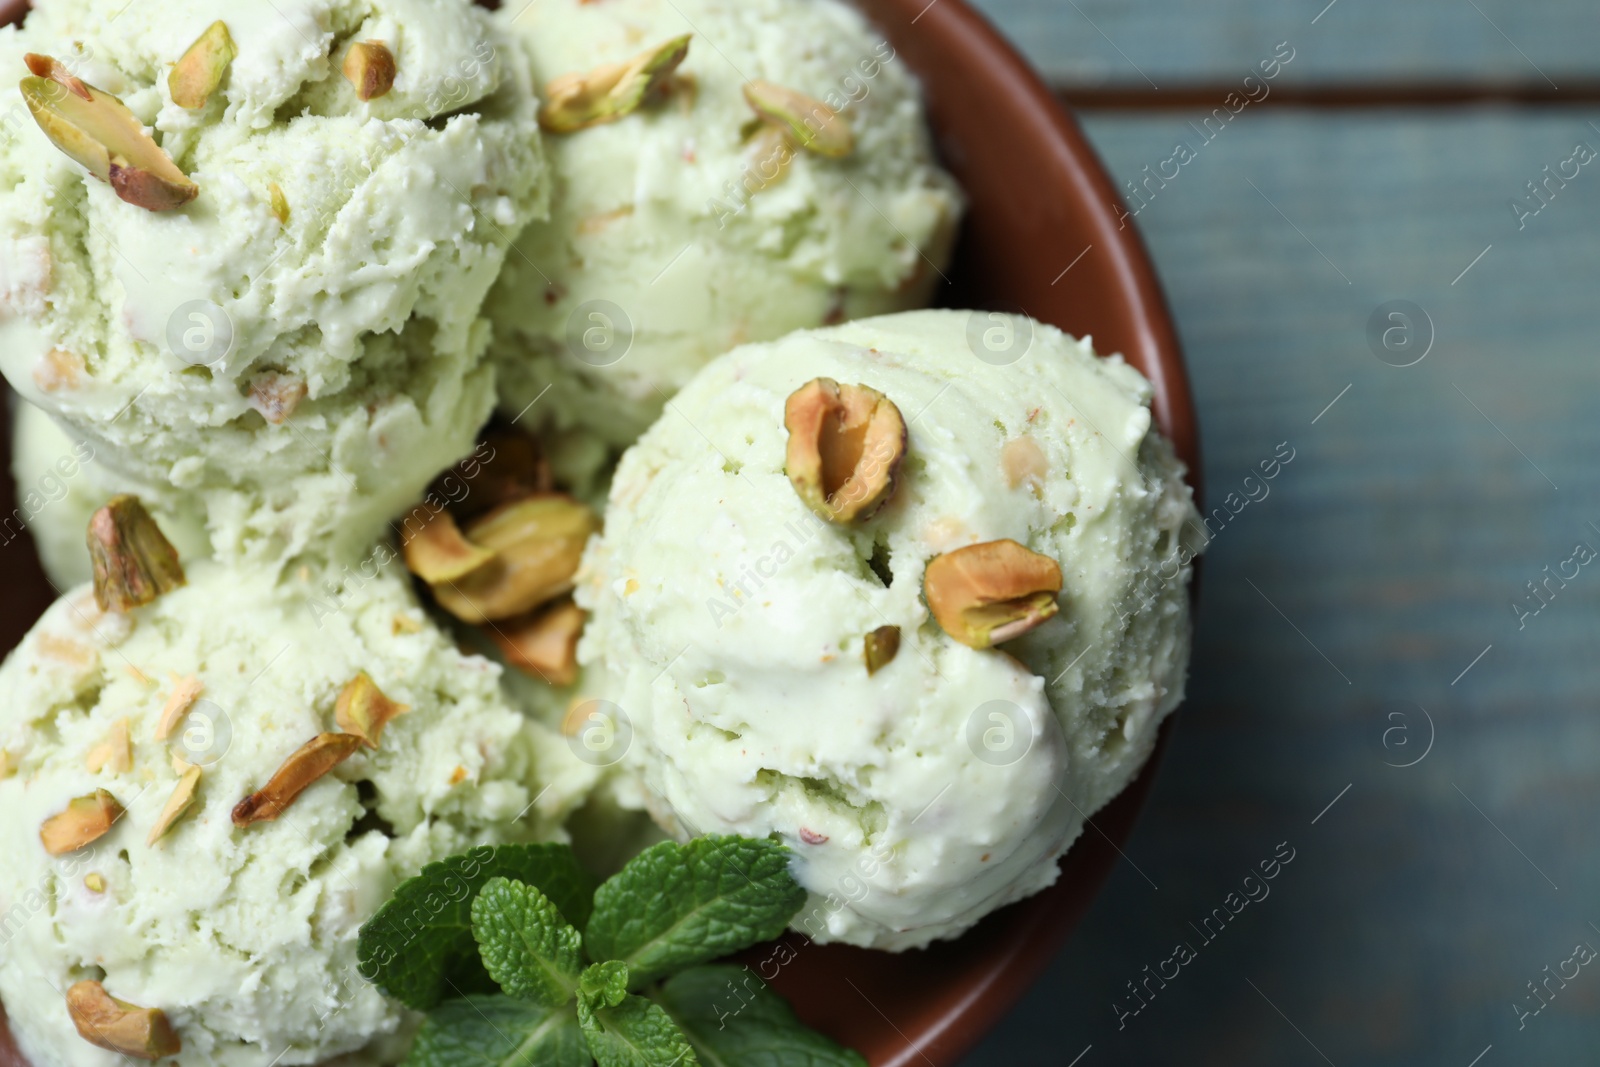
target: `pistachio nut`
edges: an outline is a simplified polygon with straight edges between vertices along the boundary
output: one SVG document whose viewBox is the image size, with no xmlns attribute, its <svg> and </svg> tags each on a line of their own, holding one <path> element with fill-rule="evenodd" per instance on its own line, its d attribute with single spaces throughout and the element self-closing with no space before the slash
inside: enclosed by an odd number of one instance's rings
<svg viewBox="0 0 1600 1067">
<path fill-rule="evenodd" d="M 102 789 L 89 795 L 73 799 L 64 811 L 46 820 L 41 827 L 40 836 L 46 851 L 53 856 L 61 856 L 85 847 L 105 835 L 123 813 L 123 809 L 112 794 Z"/>
<path fill-rule="evenodd" d="M 368 101 L 382 97 L 391 91 L 397 72 L 395 58 L 384 42 L 377 40 L 354 42 L 347 51 L 342 67 L 343 76 L 354 86 L 359 100 Z"/>
<path fill-rule="evenodd" d="M 132 765 L 129 723 L 128 718 L 121 718 L 114 722 L 106 738 L 91 750 L 86 759 L 87 770 L 96 775 L 108 767 L 114 774 L 126 773 Z"/>
<path fill-rule="evenodd" d="M 744 98 L 762 121 L 783 131 L 799 146 L 824 157 L 838 159 L 850 155 L 854 148 L 853 134 L 849 121 L 822 102 L 791 89 L 768 82 L 758 80 L 746 83 L 743 88 Z"/>
<path fill-rule="evenodd" d="M 786 472 L 800 497 L 819 516 L 842 525 L 869 517 L 890 498 L 907 446 L 906 426 L 897 406 L 882 394 L 863 385 L 841 385 L 829 378 L 816 378 L 787 398 L 784 423 L 789 434 L 786 456 Z"/>
<path fill-rule="evenodd" d="M 52 57 L 35 53 L 25 53 L 24 58 L 25 64 L 33 75 L 56 82 L 86 101 L 92 100 L 92 95 L 87 85 L 80 79 L 70 73 L 66 66 Z"/>
<path fill-rule="evenodd" d="M 365 743 L 363 737 L 348 733 L 325 733 L 317 736 L 290 756 L 262 789 L 245 798 L 233 809 L 232 820 L 236 827 L 244 828 L 261 821 L 273 821 L 279 818 L 305 790 L 352 756 Z"/>
<path fill-rule="evenodd" d="M 391 700 L 382 692 L 365 671 L 361 671 L 344 686 L 336 702 L 336 721 L 342 731 L 357 737 L 369 748 L 378 748 L 383 730 L 390 721 L 408 712 L 409 706 Z"/>
<path fill-rule="evenodd" d="M 863 656 L 868 674 L 872 675 L 893 661 L 899 650 L 901 639 L 901 633 L 899 627 L 891 625 L 884 625 L 867 634 L 864 639 Z"/>
<path fill-rule="evenodd" d="M 182 1041 L 161 1009 L 142 1008 L 111 997 L 99 981 L 81 981 L 70 987 L 66 995 L 70 1016 L 80 1036 L 94 1046 L 137 1059 L 152 1061 L 177 1055 L 182 1051 Z"/>
<path fill-rule="evenodd" d="M 646 50 L 624 62 L 604 65 L 587 72 L 566 74 L 551 81 L 545 89 L 546 101 L 539 113 L 540 124 L 548 133 L 569 133 L 620 119 L 636 111 L 660 91 L 687 56 L 692 35 L 683 35 Z"/>
<path fill-rule="evenodd" d="M 586 618 L 585 614 L 569 597 L 530 615 L 497 624 L 487 631 L 512 665 L 555 686 L 567 686 L 576 682 L 578 675 L 576 649 Z"/>
<path fill-rule="evenodd" d="M 51 77 L 32 76 L 22 79 L 20 87 L 25 101 L 38 126 L 58 148 L 101 180 L 109 182 L 122 200 L 151 211 L 173 210 L 195 198 L 200 189 L 147 134 L 138 119 L 118 98 L 73 78 L 70 92 L 62 92 L 63 76 L 56 76 L 60 66 L 50 57 L 36 56 L 38 64 L 30 61 L 30 69 L 40 69 L 48 61 Z M 87 97 L 76 91 L 78 86 L 87 92 Z"/>
<path fill-rule="evenodd" d="M 155 740 L 164 742 L 187 714 L 194 702 L 204 690 L 204 683 L 196 676 L 179 677 L 175 674 L 169 674 L 172 689 L 160 715 L 155 732 Z"/>
<path fill-rule="evenodd" d="M 275 180 L 268 183 L 269 204 L 271 212 L 280 225 L 287 225 L 290 217 L 290 206 L 280 185 Z"/>
<path fill-rule="evenodd" d="M 420 505 L 404 520 L 402 552 L 408 569 L 430 585 L 457 581 L 490 564 L 495 558 L 494 552 L 468 541 L 461 532 L 452 513 L 443 510 L 430 514 L 427 505 Z"/>
<path fill-rule="evenodd" d="M 1032 435 L 1024 434 L 1006 442 L 1001 451 L 1001 465 L 1008 487 L 1017 488 L 1026 483 L 1032 483 L 1037 486 L 1043 484 L 1049 470 L 1049 463 L 1044 451 Z"/>
<path fill-rule="evenodd" d="M 219 20 L 212 23 L 190 46 L 168 74 L 168 85 L 173 102 L 183 108 L 191 110 L 203 108 L 224 79 L 237 51 L 225 23 Z"/>
<path fill-rule="evenodd" d="M 464 621 L 474 623 L 511 618 L 526 613 L 572 590 L 576 572 L 587 540 L 600 526 L 592 509 L 564 494 L 549 493 L 502 505 L 473 522 L 466 531 L 466 541 L 494 553 L 494 560 L 460 579 L 431 585 L 441 607 Z"/>
<path fill-rule="evenodd" d="M 114 497 L 92 515 L 88 528 L 87 543 L 92 567 L 95 602 L 102 611 L 124 612 L 151 602 L 161 595 L 185 584 L 186 579 L 176 551 L 136 496 L 125 494 Z"/>
<path fill-rule="evenodd" d="M 967 546 L 934 558 L 927 567 L 923 585 L 928 605 L 938 623 L 952 638 L 973 648 L 984 649 L 1022 635 L 1055 615 L 1059 609 L 1056 597 L 1062 587 L 1061 569 L 1055 560 L 1032 551 L 1013 540 L 1006 539 Z"/>
<path fill-rule="evenodd" d="M 194 803 L 203 768 L 191 765 L 185 772 L 161 811 L 147 839 L 147 845 L 154 847 L 189 809 Z"/>
</svg>

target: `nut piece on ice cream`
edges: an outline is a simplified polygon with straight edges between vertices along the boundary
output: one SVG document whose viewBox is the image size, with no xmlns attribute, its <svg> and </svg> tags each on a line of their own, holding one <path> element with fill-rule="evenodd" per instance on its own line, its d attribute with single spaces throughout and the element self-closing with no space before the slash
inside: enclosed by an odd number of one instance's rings
<svg viewBox="0 0 1600 1067">
<path fill-rule="evenodd" d="M 78 850 L 103 837 L 123 814 L 123 809 L 112 794 L 104 790 L 98 790 L 93 794 L 72 800 L 64 811 L 47 819 L 40 830 L 40 837 L 46 851 L 54 857 Z"/>
<path fill-rule="evenodd" d="M 358 976 L 354 934 L 400 882 L 428 864 L 484 843 L 558 839 L 565 816 L 582 803 L 599 772 L 578 759 L 558 733 L 521 716 L 502 697 L 499 666 L 457 650 L 452 639 L 427 622 L 398 561 L 370 572 L 275 575 L 201 560 L 189 566 L 189 583 L 126 613 L 100 613 L 86 585 L 57 601 L 0 668 L 0 744 L 15 772 L 0 780 L 0 914 L 9 915 L 0 996 L 28 1063 L 90 1067 L 112 1062 L 79 1035 L 86 1024 L 127 1055 L 175 1054 L 181 1037 L 183 1063 L 264 1067 L 277 1063 L 398 1063 L 409 1016 Z M 85 758 L 126 720 L 132 761 L 89 771 Z M 341 759 L 310 765 L 293 757 L 310 739 L 328 736 Z M 156 733 L 175 692 L 186 710 L 164 742 Z M 236 827 L 234 806 L 259 793 L 258 822 Z M 67 1001 L 62 993 L 87 976 L 102 984 Z"/>
<path fill-rule="evenodd" d="M 976 312 L 928 311 L 869 319 L 737 349 L 706 366 L 623 459 L 613 480 L 603 533 L 589 544 L 575 598 L 591 614 L 579 647 L 583 697 L 608 712 L 631 742 L 619 765 L 651 815 L 672 834 L 777 835 L 794 849 L 796 875 L 813 896 L 794 928 L 817 939 L 898 950 L 957 935 L 994 909 L 1052 884 L 1059 859 L 1090 817 L 1130 781 L 1152 749 L 1161 720 L 1181 699 L 1188 653 L 1189 567 L 1201 532 L 1180 462 L 1152 424 L 1149 383 L 1121 361 L 1045 325 L 1008 317 L 1007 326 L 1032 342 L 1016 362 L 996 367 L 968 346 Z M 847 524 L 829 521 L 796 491 L 791 398 L 821 380 L 848 384 L 918 417 L 907 424 L 894 492 L 876 513 Z M 1008 478 L 1022 453 L 1029 478 Z"/>
<path fill-rule="evenodd" d="M 168 75 L 168 86 L 173 102 L 187 109 L 201 109 L 220 85 L 238 52 L 225 23 L 219 20 L 210 25 L 180 58 Z"/>
<path fill-rule="evenodd" d="M 802 499 L 821 517 L 843 524 L 868 518 L 893 494 L 896 476 L 906 451 L 906 426 L 896 405 L 876 391 L 861 385 L 841 386 L 830 379 L 818 378 L 801 387 L 786 400 L 784 423 L 789 435 L 786 454 L 786 472 Z"/>
<path fill-rule="evenodd" d="M 73 1022 L 82 1038 L 93 1045 L 137 1059 L 153 1061 L 179 1054 L 182 1050 L 182 1042 L 161 1009 L 146 1009 L 112 998 L 99 981 L 87 980 L 74 984 L 67 992 L 67 1004 Z"/>
<path fill-rule="evenodd" d="M 199 515 L 216 555 L 251 565 L 364 552 L 437 473 L 468 453 L 495 400 L 482 303 L 518 230 L 548 214 L 548 186 L 528 57 L 479 7 L 417 0 L 285 0 L 259 5 L 203 0 L 128 5 L 119 0 L 55 0 L 35 6 L 22 29 L 0 35 L 1 112 L 13 102 L 24 120 L 0 151 L 0 373 L 94 451 L 93 495 L 138 494 L 155 515 Z M 362 100 L 340 71 L 355 68 Z"/>
<path fill-rule="evenodd" d="M 185 583 L 185 575 L 176 550 L 136 496 L 119 494 L 92 515 L 88 526 L 87 545 L 92 570 L 95 600 L 101 610 L 122 612 L 147 603 Z"/>
<path fill-rule="evenodd" d="M 359 99 L 366 101 L 382 97 L 392 90 L 397 72 L 394 56 L 382 41 L 361 41 L 351 45 L 343 64 L 343 74 L 355 89 Z"/>
<path fill-rule="evenodd" d="M 935 161 L 918 86 L 905 59 L 850 6 L 837 0 L 542 0 L 504 5 L 495 17 L 529 47 L 540 92 L 552 178 L 551 219 L 524 229 L 486 306 L 495 326 L 491 350 L 498 369 L 501 411 L 544 429 L 586 428 L 617 450 L 630 444 L 701 365 L 740 343 L 773 339 L 793 330 L 925 305 L 944 268 L 963 208 L 960 193 Z"/>
<path fill-rule="evenodd" d="M 1061 567 L 1055 560 L 1030 550 L 1010 539 L 966 546 L 930 560 L 924 576 L 924 594 L 934 618 L 950 637 L 979 650 L 1018 637 L 1052 618 L 1058 611 L 1057 595 L 1062 587 Z"/>
<path fill-rule="evenodd" d="M 94 513 L 115 494 L 99 485 L 96 447 L 83 435 L 68 435 L 46 413 L 30 403 L 18 402 L 13 406 L 12 472 L 16 485 L 17 507 L 13 517 L 28 529 L 47 576 L 57 589 L 67 589 L 92 580 L 91 558 L 85 544 L 85 532 Z M 180 559 L 197 559 L 210 553 L 203 510 L 185 506 L 177 511 L 162 508 L 161 502 L 144 501 L 167 540 L 177 549 Z M 0 534 L 0 545 L 9 544 L 20 531 L 8 523 Z"/>
</svg>

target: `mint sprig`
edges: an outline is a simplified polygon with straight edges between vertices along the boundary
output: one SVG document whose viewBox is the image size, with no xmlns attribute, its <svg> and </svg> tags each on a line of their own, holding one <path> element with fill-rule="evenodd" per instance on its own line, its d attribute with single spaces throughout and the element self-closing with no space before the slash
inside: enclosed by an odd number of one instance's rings
<svg viewBox="0 0 1600 1067">
<path fill-rule="evenodd" d="M 402 884 L 393 896 L 361 930 L 358 947 L 360 974 L 414 1010 L 428 1010 L 446 998 L 493 992 L 498 988 L 483 964 L 474 935 L 470 910 L 474 899 L 491 878 L 511 878 L 536 887 L 577 926 L 589 921 L 594 882 L 578 863 L 569 846 L 542 844 L 478 848 L 424 868 L 420 874 Z"/>
<path fill-rule="evenodd" d="M 780 934 L 807 898 L 788 870 L 790 852 L 778 843 L 733 837 L 707 837 L 682 845 L 667 843 L 648 849 L 591 895 L 567 846 L 527 846 L 482 850 L 432 866 L 406 884 L 361 932 L 361 961 L 389 993 L 409 1003 L 426 1000 L 442 987 L 471 985 L 470 994 L 434 1007 L 406 1063 L 420 1067 L 624 1067 L 758 1067 L 865 1067 L 865 1060 L 802 1026 L 785 1001 L 746 969 L 702 964 Z M 477 949 L 476 971 L 464 957 L 463 935 Z M 481 995 L 494 983 L 503 995 Z"/>
<path fill-rule="evenodd" d="M 627 966 L 619 961 L 608 961 L 589 968 L 584 974 L 577 999 L 577 1014 L 589 1048 L 599 1067 L 660 1067 L 698 1063 L 694 1052 L 684 1034 L 661 1007 L 642 997 L 628 993 L 629 973 Z"/>
<path fill-rule="evenodd" d="M 575 1011 L 570 1005 L 554 1009 L 500 995 L 469 997 L 447 1001 L 432 1011 L 422 1026 L 406 1064 L 415 1067 L 591 1067 L 594 1063 Z"/>
<path fill-rule="evenodd" d="M 804 903 L 807 895 L 788 873 L 788 852 L 767 842 L 734 837 L 702 837 L 683 845 L 667 841 L 647 849 L 595 893 L 595 910 L 583 935 L 590 954 L 599 960 L 619 960 L 627 964 L 634 990 L 661 976 L 721 957 L 779 935 Z"/>
<path fill-rule="evenodd" d="M 533 886 L 499 877 L 490 880 L 471 904 L 473 931 L 486 970 L 508 996 L 524 998 L 552 1008 L 572 1001 L 583 966 L 583 945 L 579 930 L 567 923 L 550 899 Z"/>
<path fill-rule="evenodd" d="M 732 965 L 711 965 L 687 970 L 665 981 L 652 996 L 682 1030 L 705 1067 L 868 1067 L 862 1055 L 843 1048 L 800 1023 L 787 1001 L 746 968 Z"/>
</svg>

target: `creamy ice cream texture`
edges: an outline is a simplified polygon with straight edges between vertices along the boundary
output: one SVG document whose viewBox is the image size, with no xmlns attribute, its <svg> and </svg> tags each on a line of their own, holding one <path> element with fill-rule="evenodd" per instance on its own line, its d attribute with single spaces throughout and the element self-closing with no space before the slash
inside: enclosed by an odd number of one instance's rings
<svg viewBox="0 0 1600 1067">
<path fill-rule="evenodd" d="M 796 872 L 813 899 L 794 925 L 819 940 L 901 950 L 960 933 L 990 911 L 1052 884 L 1058 859 L 1092 815 L 1128 783 L 1152 749 L 1161 719 L 1180 702 L 1188 653 L 1188 562 L 1200 533 L 1181 465 L 1151 422 L 1149 383 L 1117 357 L 1097 358 L 1089 343 L 1025 319 L 948 310 L 876 318 L 736 349 L 703 369 L 619 464 L 602 537 L 591 543 L 577 595 L 593 614 L 580 648 L 588 691 L 632 731 L 625 766 L 639 777 L 653 814 L 675 833 L 776 834 L 796 850 Z M 785 474 L 785 400 L 814 377 L 873 388 L 895 403 L 910 429 L 897 487 L 882 511 L 845 527 L 815 517 Z M 930 560 L 967 545 L 1009 538 L 1059 563 L 1063 583 L 1056 617 L 1000 649 L 974 649 L 953 639 L 930 617 L 923 586 Z M 866 634 L 898 626 L 901 645 L 890 663 L 870 675 L 862 658 Z"/>
<path fill-rule="evenodd" d="M 97 1067 L 121 1061 L 77 1036 L 62 993 L 79 980 L 100 979 L 113 997 L 165 1011 L 184 1043 L 179 1065 L 314 1064 L 404 1033 L 405 1013 L 355 974 L 357 930 L 401 880 L 427 864 L 480 843 L 554 838 L 597 775 L 554 733 L 512 710 L 500 695 L 497 666 L 463 653 L 427 619 L 394 565 L 356 572 L 332 588 L 318 576 L 276 583 L 269 577 L 203 562 L 189 566 L 188 585 L 125 615 L 100 613 L 86 586 L 57 601 L 0 670 L 0 811 L 0 993 L 23 1049 L 35 1067 Z M 375 750 L 362 750 L 305 791 L 278 820 L 240 828 L 229 818 L 234 805 L 263 786 L 292 752 L 320 733 L 336 730 L 335 702 L 343 687 L 361 670 L 409 711 L 387 724 Z M 126 811 L 107 834 L 79 851 L 52 857 L 40 842 L 44 821 L 99 788 L 108 791 Z M 147 839 L 182 775 L 179 760 L 202 767 L 196 802 L 153 847 Z M 174 688 L 190 677 L 204 686 L 165 742 L 155 735 Z M 351 1062 L 383 1062 L 381 1046 Z"/>
<path fill-rule="evenodd" d="M 504 6 L 499 17 L 531 50 L 538 85 L 624 61 L 687 33 L 690 50 L 664 96 L 617 121 L 545 137 L 553 181 L 551 220 L 523 231 L 487 306 L 496 326 L 493 353 L 499 370 L 502 409 L 536 424 L 586 425 L 618 447 L 629 444 L 659 414 L 666 399 L 709 359 L 742 342 L 771 339 L 798 328 L 924 305 L 946 261 L 960 211 L 960 195 L 933 159 L 917 86 L 903 58 L 852 9 L 831 0 L 541 0 Z M 758 79 L 801 94 L 839 114 L 853 136 L 853 151 L 838 159 L 794 147 L 758 121 L 743 89 Z"/>
<path fill-rule="evenodd" d="M 492 373 L 482 358 L 489 331 L 478 310 L 516 231 L 545 212 L 546 184 L 527 57 L 471 5 L 433 0 L 298 0 L 246 6 L 209 0 L 127 5 L 110 0 L 45 0 L 30 14 L 25 29 L 0 31 L 0 67 L 23 76 L 23 52 L 50 54 L 76 76 L 121 100 L 200 189 L 197 198 L 176 210 L 153 212 L 128 203 L 49 141 L 15 88 L 0 92 L 8 132 L 0 156 L 0 369 L 17 390 L 91 442 L 108 481 L 172 508 L 180 496 L 200 500 L 221 556 L 275 560 L 307 550 L 360 552 L 436 473 L 466 452 L 493 403 Z M 167 74 L 208 26 L 221 19 L 238 53 L 202 108 L 174 103 Z M 365 101 L 341 69 L 354 45 L 381 40 L 396 64 L 392 89 Z"/>
<path fill-rule="evenodd" d="M 108 475 L 98 463 L 101 454 L 87 436 L 70 434 L 59 427 L 44 411 L 23 400 L 13 406 L 12 472 L 16 485 L 16 507 L 10 515 L 0 516 L 0 548 L 24 536 L 31 536 L 47 577 L 59 593 L 91 580 L 91 569 L 84 536 L 93 513 L 115 494 L 115 475 Z M 157 509 L 156 522 L 184 559 L 203 558 L 210 550 L 201 500 L 172 499 L 178 510 Z"/>
</svg>

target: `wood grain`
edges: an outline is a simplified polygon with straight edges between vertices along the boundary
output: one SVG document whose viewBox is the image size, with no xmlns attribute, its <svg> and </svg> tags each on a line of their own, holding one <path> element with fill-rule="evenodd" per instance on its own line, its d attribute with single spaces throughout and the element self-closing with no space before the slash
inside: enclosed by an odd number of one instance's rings
<svg viewBox="0 0 1600 1067">
<path fill-rule="evenodd" d="M 1583 141 L 1600 149 L 1600 131 L 1572 112 L 1244 113 L 1204 148 L 1183 115 L 1086 117 L 1088 131 L 1119 182 L 1141 176 L 1186 140 L 1198 154 L 1136 217 L 1160 268 L 1187 350 L 1201 417 L 1207 491 L 1216 505 L 1284 440 L 1297 452 L 1265 497 L 1225 525 L 1209 552 L 1191 689 L 1167 762 L 1127 854 L 1160 888 L 1121 865 L 1051 974 L 966 1065 L 1063 1065 L 1092 1044 L 1080 1067 L 1117 1063 L 1283 1065 L 1328 1061 L 1392 1067 L 1467 1063 L 1493 1043 L 1484 1064 L 1587 1062 L 1600 1012 L 1600 975 L 1587 970 L 1521 1030 L 1511 1005 L 1583 940 L 1600 948 L 1600 854 L 1593 846 L 1593 814 L 1600 809 L 1600 718 L 1594 714 L 1600 617 L 1600 565 L 1587 566 L 1521 629 L 1510 604 L 1583 541 L 1600 550 L 1599 305 L 1592 294 L 1600 262 L 1600 159 L 1586 167 L 1520 230 L 1507 200 Z M 1437 329 L 1432 351 L 1411 368 L 1380 363 L 1366 339 L 1372 310 L 1393 298 L 1423 306 Z M 1299 853 L 1263 903 L 1250 905 L 1213 945 L 1193 930 L 1283 840 Z M 1136 1006 L 1128 989 L 1187 939 L 1200 955 L 1120 1030 L 1113 1004 Z M 1425 708 L 1437 730 L 1431 751 L 1416 767 L 1428 734 Z"/>
<path fill-rule="evenodd" d="M 974 0 L 1049 77 L 1070 86 L 1206 83 L 1241 79 L 1282 40 L 1299 49 L 1293 72 L 1294 80 L 1337 83 L 1508 80 L 1543 85 L 1594 75 L 1600 67 L 1600 16 L 1591 0 L 1338 0 L 1330 8 L 1323 0 Z"/>
</svg>

